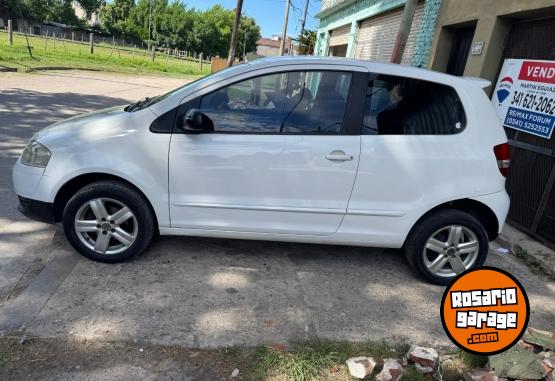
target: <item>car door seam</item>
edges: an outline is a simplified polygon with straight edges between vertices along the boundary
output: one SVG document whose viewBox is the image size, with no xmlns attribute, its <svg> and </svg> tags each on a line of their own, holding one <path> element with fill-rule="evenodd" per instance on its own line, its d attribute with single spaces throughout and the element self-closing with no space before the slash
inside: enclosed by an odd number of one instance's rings
<svg viewBox="0 0 555 381">
<path fill-rule="evenodd" d="M 359 167 L 362 154 L 362 140 L 360 134 L 358 137 L 359 142 L 359 146 L 358 159 L 356 167 L 355 174 L 351 190 L 349 196 L 345 212 L 336 230 L 333 234 L 336 234 L 339 230 L 345 218 L 349 211 L 349 206 L 352 195 L 353 194 L 356 183 L 357 180 Z"/>
</svg>

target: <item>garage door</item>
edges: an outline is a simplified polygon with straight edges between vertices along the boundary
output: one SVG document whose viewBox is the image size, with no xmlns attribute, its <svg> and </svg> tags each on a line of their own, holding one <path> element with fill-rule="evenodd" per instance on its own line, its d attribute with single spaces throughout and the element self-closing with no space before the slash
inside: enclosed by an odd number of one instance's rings
<svg viewBox="0 0 555 381">
<path fill-rule="evenodd" d="M 397 9 L 362 21 L 360 25 L 355 54 L 355 58 L 360 59 L 382 62 L 389 62 L 391 58 L 403 11 L 403 7 Z M 403 64 L 410 64 L 416 43 L 416 37 L 418 32 L 424 9 L 424 2 L 417 5 L 411 29 L 406 46 L 402 61 Z"/>
<path fill-rule="evenodd" d="M 333 30 L 330 33 L 330 39 L 329 46 L 331 47 L 335 46 L 348 44 L 351 27 L 351 24 L 348 24 Z"/>
</svg>

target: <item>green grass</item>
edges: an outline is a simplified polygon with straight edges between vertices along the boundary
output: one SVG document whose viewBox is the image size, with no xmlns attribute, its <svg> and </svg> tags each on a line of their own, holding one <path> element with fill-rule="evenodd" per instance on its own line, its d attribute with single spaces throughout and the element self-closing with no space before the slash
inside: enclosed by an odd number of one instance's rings
<svg viewBox="0 0 555 381">
<path fill-rule="evenodd" d="M 424 381 L 425 379 L 424 374 L 420 373 L 417 371 L 415 366 L 408 366 L 404 368 L 402 377 L 401 377 L 400 381 Z"/>
<path fill-rule="evenodd" d="M 487 363 L 488 362 L 488 358 L 489 357 L 472 354 L 461 350 L 460 349 L 459 356 L 464 365 L 471 369 L 484 367 Z"/>
<path fill-rule="evenodd" d="M 402 359 L 407 353 L 409 346 L 404 344 L 390 345 L 383 341 L 353 342 L 314 339 L 298 342 L 288 346 L 277 344 L 269 346 L 249 347 L 235 347 L 213 350 L 189 349 L 176 346 L 162 346 L 124 342 L 104 342 L 84 341 L 67 338 L 32 338 L 27 340 L 24 345 L 20 344 L 20 333 L 0 337 L 0 379 L 15 379 L 14 374 L 24 375 L 28 378 L 41 379 L 46 368 L 56 374 L 76 364 L 88 363 L 86 369 L 104 368 L 106 362 L 117 358 L 117 364 L 133 364 L 140 347 L 142 353 L 145 369 L 157 368 L 161 361 L 167 361 L 171 364 L 191 364 L 198 368 L 207 367 L 222 377 L 213 377 L 217 379 L 227 379 L 235 367 L 240 370 L 239 379 L 247 381 L 307 381 L 311 380 L 326 381 L 351 381 L 355 380 L 349 374 L 345 361 L 350 357 L 361 356 L 371 356 L 378 362 L 374 370 L 365 380 L 375 381 L 375 377 L 383 368 L 383 359 L 388 358 Z M 461 381 L 468 370 L 480 366 L 483 359 L 470 357 L 465 353 L 461 351 L 449 354 L 442 362 L 443 381 Z M 423 381 L 433 379 L 428 375 L 421 375 L 413 365 L 405 366 L 401 381 Z M 57 359 L 53 363 L 52 356 Z"/>
<path fill-rule="evenodd" d="M 370 356 L 380 363 L 385 358 L 401 358 L 408 350 L 409 346 L 403 344 L 392 347 L 383 341 L 353 342 L 340 341 L 339 342 L 317 339 L 295 343 L 286 349 L 272 346 L 262 346 L 248 351 L 236 350 L 226 350 L 226 354 L 236 359 L 231 362 L 241 364 L 241 373 L 246 380 L 264 380 L 271 376 L 292 381 L 302 381 L 328 379 L 351 379 L 344 363 L 348 358 L 358 356 Z M 422 381 L 410 372 L 405 381 Z M 377 365 L 376 370 L 380 369 Z"/>
<path fill-rule="evenodd" d="M 259 365 L 258 370 L 266 373 L 284 375 L 292 380 L 299 381 L 306 381 L 314 379 L 330 368 L 338 361 L 339 357 L 338 353 L 333 351 L 323 351 L 319 348 L 308 345 L 302 345 L 289 352 L 284 352 L 266 347 L 259 348 L 255 353 L 255 357 Z"/>
<path fill-rule="evenodd" d="M 520 258 L 521 259 L 527 259 L 529 255 L 528 251 L 524 249 L 520 246 L 515 244 L 513 247 L 513 251 L 516 257 Z"/>
<path fill-rule="evenodd" d="M 4 369 L 4 368 L 8 367 L 11 362 L 13 355 L 9 352 L 3 350 L 1 351 L 0 352 L 0 370 Z"/>
<path fill-rule="evenodd" d="M 49 38 L 46 42 L 44 37 L 29 36 L 29 43 L 32 48 L 34 59 L 29 56 L 24 36 L 14 33 L 13 37 L 14 41 L 13 47 L 9 45 L 6 31 L 0 31 L 0 66 L 16 68 L 20 71 L 27 71 L 43 67 L 66 67 L 78 69 L 87 69 L 129 73 L 162 74 L 191 77 L 198 77 L 210 73 L 210 65 L 205 63 L 202 70 L 198 62 L 177 59 L 170 57 L 166 58 L 165 54 L 158 52 L 154 62 L 152 62 L 150 54 L 144 50 L 137 49 L 134 58 L 131 50 L 117 50 L 109 45 L 95 45 L 94 54 L 90 55 L 88 43 L 62 41 Z"/>
</svg>

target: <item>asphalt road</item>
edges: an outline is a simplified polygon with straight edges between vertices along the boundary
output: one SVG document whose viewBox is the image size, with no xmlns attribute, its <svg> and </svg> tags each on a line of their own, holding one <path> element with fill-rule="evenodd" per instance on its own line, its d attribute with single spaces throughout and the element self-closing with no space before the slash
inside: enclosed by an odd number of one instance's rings
<svg viewBox="0 0 555 381">
<path fill-rule="evenodd" d="M 125 103 L 149 95 L 158 94 L 184 83 L 178 79 L 81 72 L 47 72 L 36 74 L 0 74 L 0 331 L 25 330 L 30 334 L 48 337 L 72 337 L 89 339 L 143 341 L 158 344 L 176 344 L 193 347 L 215 347 L 247 344 L 280 343 L 315 335 L 328 339 L 365 340 L 408 340 L 412 342 L 444 345 L 450 343 L 443 332 L 438 312 L 443 288 L 424 283 L 410 271 L 399 251 L 352 247 L 179 237 L 160 237 L 146 253 L 132 261 L 120 264 L 100 264 L 82 258 L 69 247 L 60 228 L 30 221 L 16 211 L 17 202 L 11 183 L 11 167 L 27 141 L 35 131 L 61 119 L 83 112 Z M 487 263 L 508 270 L 521 280 L 529 296 L 532 308 L 530 326 L 555 331 L 555 284 L 545 282 L 529 271 L 523 264 L 493 247 Z"/>
</svg>

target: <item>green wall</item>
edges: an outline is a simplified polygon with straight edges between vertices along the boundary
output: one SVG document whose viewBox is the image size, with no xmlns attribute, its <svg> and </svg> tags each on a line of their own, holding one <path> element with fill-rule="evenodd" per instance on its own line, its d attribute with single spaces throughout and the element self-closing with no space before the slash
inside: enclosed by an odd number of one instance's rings
<svg viewBox="0 0 555 381">
<path fill-rule="evenodd" d="M 335 6 L 320 12 L 317 16 L 320 20 L 319 27 L 317 33 L 317 40 L 315 54 L 322 56 L 327 54 L 329 37 L 329 31 L 347 24 L 351 24 L 351 32 L 347 54 L 351 59 L 354 55 L 354 48 L 357 42 L 356 38 L 358 34 L 358 26 L 360 21 L 387 11 L 404 5 L 405 0 L 344 0 L 343 2 Z M 435 30 L 437 16 L 442 0 L 426 0 L 424 13 L 419 32 L 417 36 L 417 44 L 412 64 L 416 66 L 426 67 L 429 59 L 431 45 Z"/>
</svg>

